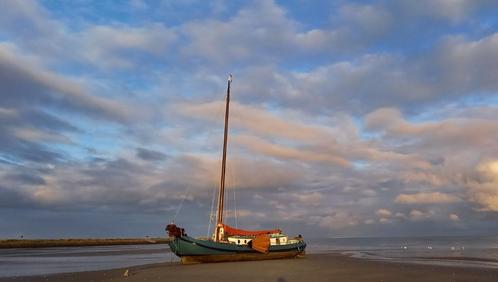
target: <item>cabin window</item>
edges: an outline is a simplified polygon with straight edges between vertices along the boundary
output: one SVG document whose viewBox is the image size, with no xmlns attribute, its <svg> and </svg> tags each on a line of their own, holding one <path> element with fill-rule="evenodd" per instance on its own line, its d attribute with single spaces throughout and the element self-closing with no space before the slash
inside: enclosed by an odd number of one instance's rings
<svg viewBox="0 0 498 282">
<path fill-rule="evenodd" d="M 240 244 L 240 240 L 238 240 L 237 243 Z"/>
<path fill-rule="evenodd" d="M 247 240 L 244 240 L 244 244 L 248 243 L 247 242 Z"/>
<path fill-rule="evenodd" d="M 279 245 L 280 245 L 280 239 L 278 238 L 276 238 L 276 244 Z"/>
</svg>

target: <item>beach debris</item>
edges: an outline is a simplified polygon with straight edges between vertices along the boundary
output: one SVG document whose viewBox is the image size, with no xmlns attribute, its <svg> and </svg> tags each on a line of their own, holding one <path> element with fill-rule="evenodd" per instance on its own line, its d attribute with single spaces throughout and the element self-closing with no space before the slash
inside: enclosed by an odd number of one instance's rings
<svg viewBox="0 0 498 282">
<path fill-rule="evenodd" d="M 451 250 L 454 251 L 457 249 L 453 246 L 451 246 Z"/>
<path fill-rule="evenodd" d="M 129 271 L 127 268 L 123 275 L 124 277 L 128 277 L 129 275 Z"/>
</svg>

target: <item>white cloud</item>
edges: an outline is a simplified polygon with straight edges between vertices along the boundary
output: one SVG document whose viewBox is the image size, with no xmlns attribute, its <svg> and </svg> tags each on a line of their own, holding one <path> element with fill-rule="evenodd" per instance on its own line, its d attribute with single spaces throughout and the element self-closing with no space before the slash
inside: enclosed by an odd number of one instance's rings
<svg viewBox="0 0 498 282">
<path fill-rule="evenodd" d="M 316 221 L 319 226 L 326 229 L 331 230 L 338 230 L 358 225 L 360 222 L 358 217 L 348 212 L 341 211 L 337 211 L 332 213 L 332 214 L 320 217 L 314 217 L 310 220 Z"/>
<path fill-rule="evenodd" d="M 410 211 L 409 215 L 409 219 L 413 221 L 422 221 L 428 219 L 432 217 L 434 213 L 431 211 L 426 212 L 415 209 L 414 209 Z"/>
<path fill-rule="evenodd" d="M 460 217 L 456 214 L 453 213 L 449 215 L 449 219 L 452 221 L 460 221 Z"/>
<path fill-rule="evenodd" d="M 437 192 L 420 192 L 422 193 L 408 194 L 401 194 L 396 197 L 395 200 L 396 203 L 409 204 L 442 204 L 455 203 L 460 201 L 460 199 L 454 195 Z"/>
<path fill-rule="evenodd" d="M 294 194 L 294 195 L 300 202 L 306 205 L 313 205 L 318 206 L 320 203 L 323 197 L 321 193 L 317 192 L 311 192 L 313 193 L 302 194 L 304 193 Z"/>
<path fill-rule="evenodd" d="M 387 218 L 383 217 L 379 219 L 379 221 L 381 224 L 385 224 L 392 223 L 392 220 L 391 220 Z"/>
<path fill-rule="evenodd" d="M 482 162 L 478 165 L 473 175 L 471 174 L 466 184 L 468 195 L 469 193 L 470 200 L 478 204 L 481 210 L 488 211 L 498 211 L 498 161 L 494 160 Z"/>
<path fill-rule="evenodd" d="M 70 138 L 57 133 L 51 132 L 45 132 L 37 129 L 29 128 L 13 128 L 13 134 L 18 138 L 29 141 L 38 141 L 58 143 L 63 143 L 70 144 L 71 142 Z"/>
<path fill-rule="evenodd" d="M 376 221 L 372 219 L 368 219 L 364 221 L 364 224 L 374 224 L 375 222 Z"/>
<path fill-rule="evenodd" d="M 392 213 L 390 210 L 383 208 L 382 209 L 378 209 L 376 212 L 376 214 L 380 217 L 384 218 L 389 217 L 393 214 Z"/>
<path fill-rule="evenodd" d="M 406 219 L 406 215 L 405 214 L 400 212 L 396 212 L 395 217 L 399 219 Z"/>
<path fill-rule="evenodd" d="M 458 0 L 430 0 L 412 1 L 406 0 L 408 1 L 400 1 L 403 8 L 408 13 L 412 15 L 424 15 L 448 20 L 451 22 L 456 23 L 462 21 L 480 5 L 485 4 L 486 1 Z"/>
<path fill-rule="evenodd" d="M 345 4 L 340 9 L 340 18 L 346 22 L 348 27 L 356 32 L 361 33 L 365 40 L 371 37 L 380 37 L 390 30 L 392 24 L 394 19 L 393 17 L 386 8 L 380 5 L 371 5 L 349 4 Z"/>
<path fill-rule="evenodd" d="M 103 68 L 130 68 L 137 65 L 137 61 L 130 58 L 130 54 L 141 52 L 159 57 L 164 56 L 176 39 L 177 35 L 173 30 L 160 24 L 153 24 L 141 27 L 119 26 L 93 26 L 83 31 L 78 37 L 78 43 L 85 47 L 81 49 L 81 55 L 86 61 Z"/>
<path fill-rule="evenodd" d="M 302 31 L 299 23 L 288 17 L 285 10 L 272 1 L 256 1 L 251 5 L 243 8 L 226 21 L 211 19 L 190 22 L 181 27 L 181 33 L 188 38 L 188 43 L 182 50 L 185 54 L 202 58 L 208 61 L 223 64 L 232 61 L 260 60 L 269 61 L 274 61 L 291 54 L 298 54 L 302 51 L 315 51 L 333 47 L 332 43 L 337 41 L 337 34 L 333 31 L 314 29 Z"/>
</svg>

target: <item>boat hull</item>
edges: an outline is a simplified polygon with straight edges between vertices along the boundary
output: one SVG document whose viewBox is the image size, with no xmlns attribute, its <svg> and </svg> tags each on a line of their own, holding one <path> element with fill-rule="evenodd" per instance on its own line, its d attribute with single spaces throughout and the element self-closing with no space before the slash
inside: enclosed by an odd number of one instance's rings
<svg viewBox="0 0 498 282">
<path fill-rule="evenodd" d="M 276 245 L 270 246 L 269 251 L 266 253 L 259 252 L 245 245 L 235 245 L 231 244 L 214 242 L 209 240 L 201 240 L 186 236 L 179 237 L 176 237 L 173 241 L 169 243 L 172 252 L 181 258 L 181 262 L 185 264 L 196 263 L 218 262 L 237 261 L 265 260 L 274 259 L 292 258 L 300 255 L 304 255 L 306 243 L 302 241 L 294 244 L 280 245 Z"/>
<path fill-rule="evenodd" d="M 305 252 L 303 251 L 289 251 L 287 252 L 270 252 L 266 254 L 260 253 L 237 253 L 233 254 L 211 255 L 183 256 L 181 258 L 181 264 L 207 263 L 224 262 L 247 261 L 264 260 L 279 259 L 294 258 Z"/>
</svg>

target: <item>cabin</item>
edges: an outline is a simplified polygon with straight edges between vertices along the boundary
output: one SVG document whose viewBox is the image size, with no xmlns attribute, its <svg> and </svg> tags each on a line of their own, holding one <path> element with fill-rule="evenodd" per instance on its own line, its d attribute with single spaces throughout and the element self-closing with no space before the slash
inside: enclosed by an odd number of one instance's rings
<svg viewBox="0 0 498 282">
<path fill-rule="evenodd" d="M 271 234 L 270 236 L 269 234 L 270 240 L 270 245 L 284 245 L 291 244 L 290 239 L 289 241 L 288 236 L 280 234 Z M 227 239 L 230 244 L 242 245 L 246 245 L 254 239 L 254 236 L 229 236 Z"/>
</svg>

